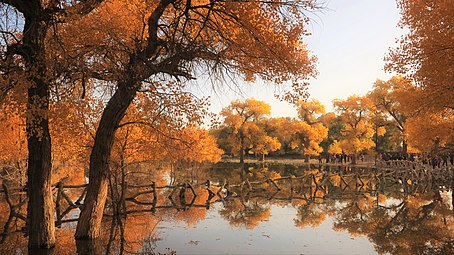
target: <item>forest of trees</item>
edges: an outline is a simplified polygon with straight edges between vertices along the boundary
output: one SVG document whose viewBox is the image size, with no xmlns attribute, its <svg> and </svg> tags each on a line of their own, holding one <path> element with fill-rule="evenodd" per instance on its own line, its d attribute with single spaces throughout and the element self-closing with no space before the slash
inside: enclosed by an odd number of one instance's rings
<svg viewBox="0 0 454 255">
<path fill-rule="evenodd" d="M 325 107 L 316 99 L 299 101 L 295 105 L 299 118 L 269 118 L 270 107 L 267 103 L 253 99 L 247 99 L 243 102 L 235 101 L 222 111 L 221 115 L 225 117 L 224 123 L 210 132 L 217 138 L 219 147 L 228 155 L 240 157 L 240 162 L 243 155 L 253 155 L 263 160 L 265 155 L 298 157 L 308 159 L 313 156 L 327 158 L 333 154 L 350 154 L 353 165 L 360 154 L 393 153 L 407 154 L 412 153 L 436 155 L 453 154 L 454 139 L 451 124 L 453 120 L 451 115 L 444 113 L 444 118 L 434 118 L 434 112 L 427 113 L 417 110 L 414 106 L 419 104 L 419 98 L 412 99 L 417 88 L 410 80 L 401 76 L 395 76 L 387 81 L 377 80 L 373 85 L 372 90 L 363 96 L 353 95 L 344 100 L 338 99 L 333 100 L 334 112 L 325 112 Z M 429 124 L 435 127 L 428 128 Z M 426 123 L 429 118 L 431 123 Z"/>
<path fill-rule="evenodd" d="M 74 1 L 0 0 L 0 46 L 0 132 L 4 137 L 0 144 L 1 178 L 28 188 L 27 229 L 30 248 L 52 248 L 55 244 L 54 205 L 51 184 L 63 178 L 80 180 L 88 176 L 89 184 L 75 233 L 76 239 L 91 239 L 99 237 L 110 175 L 134 165 L 145 162 L 177 164 L 183 162 L 218 162 L 223 154 L 238 156 L 243 163 L 245 154 L 254 154 L 264 159 L 265 155 L 297 155 L 306 159 L 323 154 L 343 152 L 354 156 L 371 150 L 388 151 L 446 153 L 454 150 L 454 113 L 452 28 L 454 7 L 449 1 L 398 1 L 402 14 L 400 25 L 408 31 L 386 57 L 386 69 L 401 74 L 386 81 L 377 80 L 368 94 L 333 101 L 335 113 L 327 113 L 320 101 L 307 99 L 307 81 L 316 76 L 316 57 L 308 50 L 303 38 L 309 34 L 305 27 L 310 21 L 307 14 L 322 7 L 316 0 L 290 1 L 218 1 L 162 0 L 156 1 L 88 0 Z M 247 81 L 259 80 L 282 87 L 282 93 L 278 97 L 295 105 L 299 118 L 269 118 L 270 105 L 254 99 L 236 100 L 221 112 L 224 121 L 210 130 L 202 128 L 208 112 L 208 98 L 200 98 L 189 92 L 197 77 L 207 77 L 215 84 L 229 82 L 230 77 Z"/>
</svg>

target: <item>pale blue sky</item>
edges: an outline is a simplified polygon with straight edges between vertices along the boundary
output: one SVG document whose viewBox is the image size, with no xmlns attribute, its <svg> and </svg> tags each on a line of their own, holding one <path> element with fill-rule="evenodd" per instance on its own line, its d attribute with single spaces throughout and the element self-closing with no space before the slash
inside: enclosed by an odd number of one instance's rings
<svg viewBox="0 0 454 255">
<path fill-rule="evenodd" d="M 395 45 L 396 39 L 403 33 L 397 26 L 399 15 L 395 0 L 326 0 L 327 9 L 313 17 L 313 21 L 308 28 L 312 32 L 312 36 L 305 38 L 310 50 L 318 57 L 317 67 L 319 74 L 317 78 L 310 81 L 309 91 L 310 97 L 320 100 L 326 107 L 328 111 L 332 110 L 332 101 L 336 98 L 344 99 L 353 94 L 363 95 L 371 89 L 372 85 L 376 79 L 389 79 L 392 75 L 383 71 L 384 63 L 383 59 L 389 48 Z M 212 105 L 210 109 L 215 113 L 219 113 L 222 108 L 227 106 L 232 100 L 238 98 L 243 99 L 251 97 L 268 102 L 272 106 L 272 117 L 283 116 L 296 117 L 296 112 L 290 104 L 278 101 L 273 96 L 275 88 L 261 84 L 245 84 L 241 93 L 230 91 L 226 89 L 217 94 L 205 90 L 202 94 L 211 96 Z"/>
</svg>

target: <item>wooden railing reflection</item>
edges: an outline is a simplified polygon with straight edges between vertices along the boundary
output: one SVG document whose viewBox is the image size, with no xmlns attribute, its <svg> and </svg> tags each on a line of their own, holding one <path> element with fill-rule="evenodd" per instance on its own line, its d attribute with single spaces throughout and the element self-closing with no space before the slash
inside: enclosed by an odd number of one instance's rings
<svg viewBox="0 0 454 255">
<path fill-rule="evenodd" d="M 444 182 L 453 178 L 454 166 L 446 164 L 435 167 L 430 165 L 419 162 L 404 160 L 390 160 L 386 161 L 378 161 L 377 166 L 381 172 L 385 172 L 389 175 L 396 176 L 394 177 L 402 179 L 423 180 L 428 180 L 436 182 Z"/>
<path fill-rule="evenodd" d="M 231 184 L 225 180 L 220 183 L 214 183 L 209 180 L 202 182 L 191 183 L 187 182 L 174 185 L 157 186 L 155 182 L 141 185 L 124 183 L 128 195 L 124 197 L 124 201 L 116 201 L 129 205 L 126 209 L 126 214 L 145 212 L 154 212 L 160 209 L 175 209 L 179 211 L 197 207 L 209 209 L 211 204 L 234 198 L 246 199 L 259 197 L 270 200 L 303 200 L 310 204 L 316 200 L 334 198 L 351 194 L 371 193 L 384 192 L 386 187 L 398 185 L 404 194 L 419 192 L 426 192 L 444 186 L 451 187 L 452 179 L 452 168 L 433 170 L 415 164 L 394 162 L 392 166 L 387 163 L 381 169 L 359 172 L 315 172 L 306 174 L 302 176 L 289 176 L 253 181 L 247 179 L 239 183 Z M 68 185 L 61 181 L 53 185 L 56 210 L 56 226 L 60 226 L 64 223 L 76 221 L 79 213 L 75 210 L 81 207 L 86 193 L 87 184 L 73 185 Z M 26 217 L 22 211 L 27 201 L 25 197 L 16 203 L 13 198 L 18 194 L 22 195 L 26 194 L 26 188 L 10 188 L 3 182 L 0 193 L 4 193 L 5 199 L 9 209 L 9 215 L 3 229 L 2 239 L 11 232 L 10 227 L 12 222 L 16 219 L 26 222 Z M 196 203 L 196 198 L 202 195 L 206 196 L 204 203 Z M 115 216 L 110 214 L 107 210 L 105 216 Z"/>
</svg>

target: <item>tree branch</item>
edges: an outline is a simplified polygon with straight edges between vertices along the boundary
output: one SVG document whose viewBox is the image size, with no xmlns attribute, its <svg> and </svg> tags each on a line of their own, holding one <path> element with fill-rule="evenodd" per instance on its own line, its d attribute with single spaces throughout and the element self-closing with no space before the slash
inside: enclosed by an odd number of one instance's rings
<svg viewBox="0 0 454 255">
<path fill-rule="evenodd" d="M 38 1 L 26 0 L 0 0 L 0 3 L 6 4 L 11 6 L 15 8 L 25 16 L 29 16 L 33 14 L 32 13 L 36 11 L 37 4 L 39 7 L 39 3 Z"/>
<path fill-rule="evenodd" d="M 149 36 L 147 46 L 145 50 L 145 54 L 147 58 L 149 58 L 154 54 L 157 49 L 159 44 L 158 39 L 158 34 L 159 20 L 163 14 L 168 5 L 169 5 L 175 1 L 173 0 L 161 0 L 160 2 L 148 19 L 148 32 Z"/>
</svg>

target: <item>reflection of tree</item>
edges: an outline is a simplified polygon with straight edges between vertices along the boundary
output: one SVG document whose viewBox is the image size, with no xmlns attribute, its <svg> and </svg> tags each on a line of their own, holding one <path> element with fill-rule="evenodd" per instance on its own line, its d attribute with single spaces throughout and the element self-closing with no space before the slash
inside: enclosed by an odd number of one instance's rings
<svg viewBox="0 0 454 255">
<path fill-rule="evenodd" d="M 157 185 L 166 187 L 157 190 L 156 210 L 151 210 L 150 205 L 135 205 L 128 199 L 128 212 L 134 212 L 105 222 L 100 243 L 88 244 L 78 243 L 77 251 L 92 251 L 96 254 L 106 254 L 106 248 L 114 254 L 131 253 L 154 254 L 157 248 L 156 243 L 159 239 L 154 230 L 161 219 L 181 221 L 191 227 L 205 218 L 211 203 L 223 202 L 223 207 L 218 213 L 233 226 L 251 229 L 270 217 L 271 206 L 292 206 L 298 209 L 294 224 L 301 228 L 319 226 L 329 215 L 335 220 L 334 229 L 340 231 L 347 231 L 354 236 L 366 236 L 373 242 L 378 253 L 398 255 L 414 254 L 419 255 L 440 254 L 454 254 L 454 220 L 451 209 L 451 202 L 442 192 L 428 193 L 408 196 L 400 191 L 401 185 L 385 186 L 386 194 L 378 193 L 371 189 L 357 188 L 358 180 L 350 176 L 332 173 L 325 174 L 317 170 L 305 171 L 306 178 L 290 178 L 285 176 L 275 181 L 279 186 L 279 190 L 264 179 L 278 174 L 271 168 L 248 169 L 250 174 L 249 184 L 237 185 L 240 181 L 237 172 L 233 174 L 237 181 L 232 181 L 225 177 L 229 172 L 216 171 L 218 179 L 228 179 L 230 186 L 226 185 L 232 195 L 210 196 L 203 182 L 207 179 L 195 180 L 192 186 L 197 194 L 195 198 L 187 183 L 171 186 L 166 186 L 165 180 L 160 179 Z M 62 228 L 57 229 L 58 243 L 54 254 L 75 254 L 73 234 L 74 230 L 64 224 Z M 0 244 L 0 254 L 26 254 L 26 240 L 20 232 L 7 237 L 5 243 Z M 148 173 L 143 175 L 128 175 L 128 183 L 150 183 L 152 176 Z M 154 195 L 149 192 L 137 197 L 142 202 L 151 202 Z M 126 196 L 145 190 L 142 188 L 130 188 Z M 0 213 L 0 227 L 4 225 L 7 215 Z M 210 189 L 216 193 L 220 189 L 218 185 L 211 183 Z M 0 201 L 0 211 L 9 211 L 5 203 Z M 153 215 L 146 213 L 138 214 L 139 209 L 153 211 Z M 411 191 L 422 190 L 423 186 L 413 185 Z M 19 230 L 24 224 L 20 220 L 15 229 Z M 129 168 L 139 172 L 145 172 L 140 168 Z M 370 183 L 369 179 L 363 178 L 364 182 Z M 174 203 L 168 198 L 172 195 Z M 113 211 L 107 211 L 111 217 Z M 152 191 L 149 186 L 145 191 Z M 111 228 L 112 221 L 116 224 Z M 263 179 L 257 181 L 258 176 Z"/>
<path fill-rule="evenodd" d="M 349 201 L 339 212 L 336 218 L 335 228 L 339 230 L 348 230 L 351 234 L 368 236 L 375 244 L 376 250 L 381 254 L 400 254 L 404 255 L 411 254 L 454 254 L 454 219 L 449 205 L 442 201 L 440 194 L 436 193 L 427 195 L 417 195 L 409 196 L 397 203 L 387 206 L 374 206 L 370 203 L 370 198 L 363 197 Z"/>
<path fill-rule="evenodd" d="M 374 208 L 374 198 L 367 194 L 367 195 L 354 196 L 348 201 L 346 205 L 341 208 L 336 216 L 338 220 L 335 224 L 334 228 L 337 230 L 341 230 L 348 229 L 349 233 L 355 236 L 359 236 L 376 228 L 380 225 L 383 220 L 387 220 L 389 218 L 385 214 L 385 209 L 382 207 Z"/>
<path fill-rule="evenodd" d="M 259 223 L 269 218 L 270 216 L 270 207 L 265 207 L 260 204 L 258 200 L 254 201 L 251 200 L 246 202 L 239 199 L 233 199 L 224 201 L 224 208 L 219 211 L 219 214 L 227 220 L 228 220 L 231 225 L 237 227 L 243 226 L 248 229 L 252 229 L 258 226 Z"/>
<path fill-rule="evenodd" d="M 149 217 L 152 215 L 146 214 L 135 214 L 126 218 L 120 225 L 119 222 L 114 219 L 103 222 L 104 226 L 102 235 L 99 239 L 88 241 L 77 241 L 77 246 L 78 254 L 91 254 L 95 255 L 108 254 L 157 254 L 154 243 L 158 240 L 154 233 L 155 228 L 162 218 L 158 217 Z"/>
<path fill-rule="evenodd" d="M 296 227 L 304 228 L 308 226 L 315 227 L 319 226 L 326 218 L 326 212 L 327 214 L 326 208 L 322 205 L 312 203 L 310 204 L 304 205 L 299 207 L 297 213 L 297 217 L 298 218 L 294 219 Z"/>
<path fill-rule="evenodd" d="M 22 233 L 14 233 L 10 234 L 0 246 L 0 254 L 18 254 L 41 255 L 69 255 L 76 254 L 76 249 L 73 230 L 69 228 L 63 228 L 59 229 L 56 229 L 56 236 L 58 237 L 58 241 L 53 249 L 49 250 L 37 249 L 36 250 L 32 249 L 28 250 L 26 236 Z M 88 254 L 86 253 L 80 253 L 83 254 Z"/>
<path fill-rule="evenodd" d="M 173 216 L 177 221 L 182 221 L 186 222 L 188 226 L 193 226 L 206 217 L 207 208 L 203 207 L 192 207 L 185 210 L 180 210 L 174 213 Z M 195 190 L 197 194 L 193 203 L 197 205 L 202 205 L 206 204 L 208 197 L 208 192 L 202 187 L 196 187 Z M 185 196 L 186 200 L 191 200 L 193 195 L 187 189 Z M 190 202 L 185 202 L 188 203 Z"/>
</svg>

